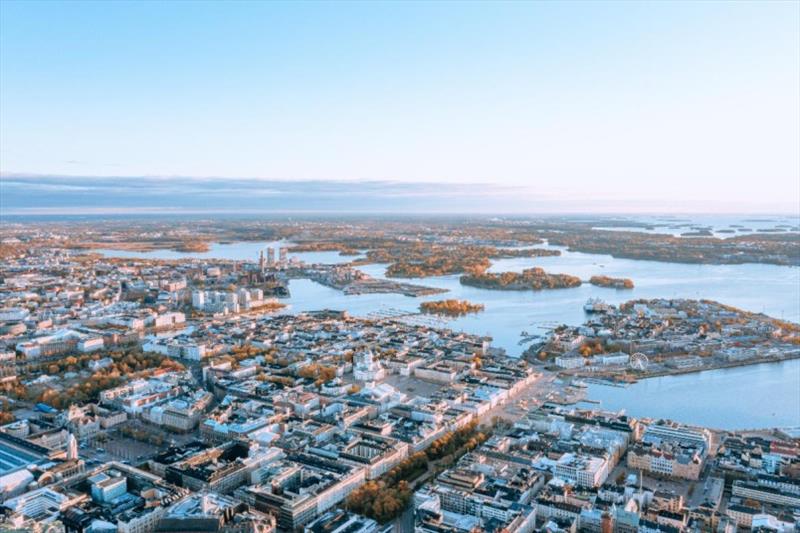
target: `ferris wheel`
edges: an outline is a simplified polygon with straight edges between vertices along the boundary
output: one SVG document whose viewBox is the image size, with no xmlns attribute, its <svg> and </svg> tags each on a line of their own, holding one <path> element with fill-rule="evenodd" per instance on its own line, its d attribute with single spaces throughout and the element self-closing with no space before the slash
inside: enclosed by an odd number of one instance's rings
<svg viewBox="0 0 800 533">
<path fill-rule="evenodd" d="M 641 371 L 645 371 L 649 365 L 649 360 L 647 356 L 643 353 L 637 352 L 630 357 L 629 364 L 632 369 Z"/>
</svg>

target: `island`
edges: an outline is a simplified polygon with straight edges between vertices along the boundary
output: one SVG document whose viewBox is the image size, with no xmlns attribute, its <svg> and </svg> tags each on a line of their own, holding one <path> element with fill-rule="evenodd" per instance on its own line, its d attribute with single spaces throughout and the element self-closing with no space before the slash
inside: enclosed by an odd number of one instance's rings
<svg viewBox="0 0 800 533">
<path fill-rule="evenodd" d="M 708 236 L 677 236 L 627 231 L 604 231 L 564 226 L 557 231 L 538 232 L 552 245 L 565 246 L 571 251 L 596 254 L 606 254 L 619 258 L 677 263 L 716 264 L 732 264 L 757 263 L 783 265 L 800 265 L 800 256 L 796 252 L 800 237 L 797 233 L 757 233 L 720 238 Z M 740 228 L 739 232 L 750 233 L 751 229 Z"/>
<path fill-rule="evenodd" d="M 618 306 L 608 306 L 605 312 L 597 314 L 581 326 L 558 326 L 526 350 L 526 357 L 544 362 L 562 373 L 618 381 L 634 381 L 640 378 L 683 373 L 800 358 L 800 325 L 746 311 L 710 300 L 668 299 L 641 299 L 626 302 Z"/>
<path fill-rule="evenodd" d="M 306 242 L 289 246 L 289 250 L 296 253 L 307 252 L 325 252 L 334 251 L 343 256 L 356 256 L 360 254 L 359 250 L 338 242 L 320 241 L 315 242 Z"/>
<path fill-rule="evenodd" d="M 419 307 L 421 312 L 431 314 L 436 314 L 452 316 L 461 316 L 472 313 L 477 313 L 484 310 L 484 304 L 474 304 L 466 300 L 449 299 L 445 300 L 423 302 Z"/>
<path fill-rule="evenodd" d="M 628 278 L 617 278 L 600 275 L 590 277 L 589 283 L 596 286 L 620 289 L 634 289 L 634 284 L 632 280 Z"/>
<path fill-rule="evenodd" d="M 478 272 L 462 275 L 459 282 L 464 285 L 487 289 L 508 290 L 540 290 L 579 287 L 582 282 L 578 277 L 565 274 L 548 274 L 541 268 L 535 267 L 524 270 L 520 273 L 512 272 L 494 273 Z"/>
<path fill-rule="evenodd" d="M 559 256 L 561 251 L 541 248 L 503 248 L 492 246 L 461 245 L 453 246 L 433 245 L 425 243 L 404 243 L 400 246 L 371 250 L 367 254 L 367 261 L 382 263 L 390 263 L 386 272 L 388 277 L 413 278 L 458 274 L 466 272 L 485 271 L 492 265 L 490 259 L 532 257 Z"/>
<path fill-rule="evenodd" d="M 387 277 L 394 278 L 418 278 L 456 274 L 468 271 L 484 271 L 492 265 L 487 257 L 460 256 L 455 252 L 428 257 L 418 261 L 412 260 L 400 260 L 389 265 L 386 270 Z"/>
<path fill-rule="evenodd" d="M 209 243 L 205 241 L 182 241 L 171 248 L 177 252 L 188 253 L 202 253 L 207 252 L 211 249 Z"/>
<path fill-rule="evenodd" d="M 697 229 L 687 232 L 681 233 L 681 237 L 712 237 L 714 233 L 710 230 L 706 229 Z"/>
<path fill-rule="evenodd" d="M 414 284 L 385 279 L 375 278 L 349 265 L 326 265 L 318 264 L 305 267 L 295 267 L 288 272 L 294 277 L 307 278 L 326 286 L 341 290 L 348 295 L 387 293 L 395 293 L 413 297 L 424 296 L 448 292 L 444 289 Z"/>
</svg>

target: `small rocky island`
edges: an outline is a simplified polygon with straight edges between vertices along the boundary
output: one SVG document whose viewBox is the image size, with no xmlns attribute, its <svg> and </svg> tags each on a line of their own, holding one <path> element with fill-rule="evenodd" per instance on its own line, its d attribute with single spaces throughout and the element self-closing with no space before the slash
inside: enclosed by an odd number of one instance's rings
<svg viewBox="0 0 800 533">
<path fill-rule="evenodd" d="M 632 280 L 628 278 L 616 278 L 607 276 L 597 275 L 590 278 L 589 283 L 596 286 L 620 289 L 634 289 L 634 284 Z"/>
<path fill-rule="evenodd" d="M 523 270 L 521 273 L 513 272 L 494 273 L 480 272 L 462 275 L 459 282 L 464 285 L 488 289 L 507 290 L 540 290 L 579 287 L 582 283 L 579 277 L 565 274 L 550 274 L 538 267 Z"/>
<path fill-rule="evenodd" d="M 477 313 L 484 310 L 484 304 L 474 304 L 466 300 L 449 299 L 443 300 L 423 302 L 419 307 L 421 312 L 431 314 L 435 314 L 451 316 L 461 316 L 472 313 Z"/>
</svg>

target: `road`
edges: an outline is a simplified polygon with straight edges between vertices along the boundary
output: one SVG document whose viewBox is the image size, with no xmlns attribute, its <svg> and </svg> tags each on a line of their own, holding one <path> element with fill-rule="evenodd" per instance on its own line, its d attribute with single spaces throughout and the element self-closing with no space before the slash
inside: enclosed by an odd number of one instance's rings
<svg viewBox="0 0 800 533">
<path fill-rule="evenodd" d="M 500 417 L 511 421 L 519 419 L 533 407 L 544 402 L 549 394 L 563 389 L 563 385 L 556 383 L 557 375 L 545 371 L 542 376 L 533 382 L 507 402 L 493 408 L 479 416 L 477 420 L 479 424 L 490 424 L 495 417 Z M 414 508 L 412 503 L 399 518 L 393 522 L 392 529 L 393 533 L 414 533 Z M 414 481 L 412 485 L 415 489 L 421 486 L 432 478 L 437 468 L 446 458 L 442 458 L 428 463 L 428 470 Z"/>
<path fill-rule="evenodd" d="M 563 385 L 556 383 L 557 376 L 549 372 L 543 372 L 542 376 L 537 379 L 516 395 L 509 401 L 493 408 L 478 417 L 478 422 L 481 424 L 491 423 L 492 419 L 497 416 L 513 421 L 520 419 L 531 409 L 547 401 L 547 396 L 554 392 L 558 392 L 563 390 Z"/>
<path fill-rule="evenodd" d="M 713 506 L 718 506 L 722 498 L 724 487 L 724 479 L 713 477 L 705 477 L 704 480 L 699 481 L 695 486 L 692 494 L 687 503 L 687 507 L 698 507 L 701 503 L 708 502 Z"/>
</svg>

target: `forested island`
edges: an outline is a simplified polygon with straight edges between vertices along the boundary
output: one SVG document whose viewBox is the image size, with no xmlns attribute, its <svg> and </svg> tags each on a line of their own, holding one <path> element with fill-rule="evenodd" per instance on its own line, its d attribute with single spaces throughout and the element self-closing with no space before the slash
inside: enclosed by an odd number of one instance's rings
<svg viewBox="0 0 800 533">
<path fill-rule="evenodd" d="M 209 243 L 205 241 L 184 241 L 172 247 L 176 252 L 191 253 L 198 253 L 207 252 L 211 249 Z"/>
<path fill-rule="evenodd" d="M 406 277 L 411 278 L 436 276 L 469 272 L 483 272 L 491 266 L 490 259 L 503 258 L 559 256 L 561 251 L 538 248 L 527 248 L 511 249 L 486 246 L 463 245 L 459 246 L 442 246 L 425 243 L 407 243 L 405 246 L 371 250 L 367 254 L 368 261 L 381 263 L 386 262 L 391 263 L 386 271 L 387 277 Z"/>
<path fill-rule="evenodd" d="M 589 283 L 596 286 L 621 289 L 634 289 L 634 282 L 628 278 L 617 278 L 600 275 L 590 277 Z"/>
<path fill-rule="evenodd" d="M 307 252 L 320 252 L 335 251 L 344 256 L 356 256 L 360 254 L 359 250 L 338 242 L 321 241 L 323 242 L 307 242 L 299 244 L 290 245 L 289 250 L 296 253 Z"/>
<path fill-rule="evenodd" d="M 490 260 L 485 257 L 467 256 L 461 257 L 456 253 L 451 254 L 445 254 L 428 257 L 421 260 L 401 260 L 391 263 L 386 270 L 386 276 L 392 278 L 419 278 L 455 274 L 459 274 L 466 271 L 484 271 L 491 266 Z"/>
<path fill-rule="evenodd" d="M 620 258 L 678 263 L 721 264 L 761 263 L 783 265 L 800 265 L 800 255 L 796 252 L 800 239 L 798 233 L 768 233 L 739 235 L 722 239 L 714 237 L 704 236 L 679 237 L 662 234 L 650 234 L 628 231 L 613 231 L 568 229 L 555 232 L 541 232 L 551 245 L 567 246 L 570 251 L 599 254 L 607 254 Z M 739 229 L 739 231 L 752 231 L 749 229 Z"/>
<path fill-rule="evenodd" d="M 513 272 L 493 273 L 482 272 L 462 275 L 460 279 L 461 284 L 471 286 L 488 289 L 509 290 L 540 290 L 579 287 L 582 283 L 579 277 L 565 274 L 550 274 L 538 267 L 524 270 L 520 273 Z"/>
<path fill-rule="evenodd" d="M 474 304 L 466 300 L 449 299 L 443 300 L 424 302 L 420 305 L 420 311 L 430 314 L 438 314 L 452 316 L 460 316 L 472 313 L 476 313 L 484 310 L 484 304 Z"/>
</svg>

